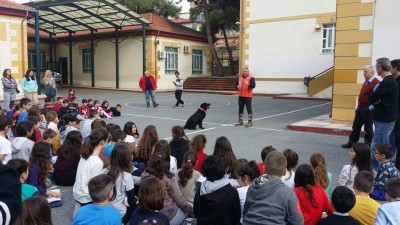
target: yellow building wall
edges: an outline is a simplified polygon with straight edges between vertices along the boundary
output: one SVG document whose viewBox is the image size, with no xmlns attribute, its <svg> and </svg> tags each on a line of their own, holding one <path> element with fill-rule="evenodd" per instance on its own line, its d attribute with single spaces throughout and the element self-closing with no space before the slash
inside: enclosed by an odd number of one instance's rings
<svg viewBox="0 0 400 225">
<path fill-rule="evenodd" d="M 373 37 L 373 26 L 372 21 L 374 3 L 372 2 L 357 0 L 337 0 L 337 20 L 335 53 L 334 74 L 333 99 L 332 110 L 332 120 L 337 123 L 350 122 L 354 120 L 354 112 L 357 102 L 357 98 L 363 79 L 362 75 L 364 66 L 371 64 L 371 53 Z"/>
<path fill-rule="evenodd" d="M 0 47 L 1 51 L 0 58 L 0 67 L 2 71 L 7 68 L 11 70 L 14 77 L 19 81 L 23 77 L 24 73 L 28 68 L 27 47 L 27 28 L 26 21 L 24 18 L 5 15 L 0 15 Z"/>
<path fill-rule="evenodd" d="M 178 47 L 178 69 L 185 80 L 188 77 L 192 76 L 192 49 L 203 50 L 203 72 L 206 76 L 211 74 L 210 52 L 207 43 L 170 38 L 159 36 L 157 37 L 158 45 L 155 45 L 156 37 L 148 35 L 146 39 L 146 70 L 156 77 L 158 90 L 162 90 L 175 89 L 172 81 L 176 80 L 174 75 L 165 74 L 165 58 L 161 59 L 157 57 L 158 51 L 165 51 L 165 47 Z M 126 39 L 119 44 L 119 88 L 124 89 L 139 89 L 138 82 L 143 74 L 142 63 L 142 46 L 141 37 L 135 37 Z M 116 88 L 116 76 L 115 45 L 111 39 L 109 40 L 95 40 L 96 43 L 94 51 L 95 83 L 95 87 Z M 81 53 L 83 48 L 90 48 L 90 45 L 85 42 L 78 42 L 73 47 L 73 85 L 80 86 L 91 87 L 91 73 L 82 73 L 82 55 Z M 56 62 L 59 57 L 65 57 L 69 58 L 69 49 L 68 44 L 60 43 L 56 47 Z M 190 46 L 190 53 L 183 53 L 183 46 Z M 69 69 L 69 61 L 68 63 L 68 71 Z M 69 73 L 67 75 L 69 80 Z"/>
</svg>

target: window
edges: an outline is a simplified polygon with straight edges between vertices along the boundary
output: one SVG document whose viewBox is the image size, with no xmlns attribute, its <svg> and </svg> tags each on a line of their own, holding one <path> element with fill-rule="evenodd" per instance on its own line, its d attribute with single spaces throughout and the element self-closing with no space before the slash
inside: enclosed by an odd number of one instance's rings
<svg viewBox="0 0 400 225">
<path fill-rule="evenodd" d="M 324 23 L 323 28 L 322 49 L 322 53 L 333 53 L 334 51 L 334 47 L 335 39 L 334 41 L 335 35 L 335 24 L 325 24 Z"/>
<path fill-rule="evenodd" d="M 170 47 L 166 47 L 165 50 L 165 73 L 168 74 L 174 74 L 178 69 L 178 48 Z"/>
<path fill-rule="evenodd" d="M 92 65 L 91 59 L 92 55 L 91 56 L 91 51 L 90 47 L 89 49 L 85 48 L 87 49 L 82 49 L 82 72 L 85 73 L 91 73 L 91 69 Z"/>
<path fill-rule="evenodd" d="M 36 69 L 36 51 L 34 50 L 28 50 L 28 67 L 31 69 Z M 47 62 L 46 55 L 45 51 L 40 51 L 40 69 L 43 70 L 47 69 Z"/>
<path fill-rule="evenodd" d="M 201 50 L 193 50 L 192 53 L 192 74 L 203 74 L 203 51 Z"/>
</svg>

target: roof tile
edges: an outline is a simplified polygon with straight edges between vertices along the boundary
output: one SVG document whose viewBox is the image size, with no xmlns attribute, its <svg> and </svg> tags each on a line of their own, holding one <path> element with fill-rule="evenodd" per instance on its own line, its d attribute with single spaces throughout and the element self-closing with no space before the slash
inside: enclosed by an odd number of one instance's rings
<svg viewBox="0 0 400 225">
<path fill-rule="evenodd" d="M 10 9 L 10 8 L 18 10 L 24 10 L 35 11 L 35 9 L 28 6 L 27 6 L 20 4 L 17 3 L 9 0 L 0 0 L 0 8 L 6 8 Z"/>
</svg>

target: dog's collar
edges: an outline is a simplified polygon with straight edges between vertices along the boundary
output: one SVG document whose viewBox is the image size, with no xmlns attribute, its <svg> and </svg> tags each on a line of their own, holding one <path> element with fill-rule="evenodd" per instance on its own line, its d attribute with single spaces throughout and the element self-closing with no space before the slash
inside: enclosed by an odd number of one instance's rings
<svg viewBox="0 0 400 225">
<path fill-rule="evenodd" d="M 202 111 L 206 111 L 208 110 L 200 107 L 198 109 Z"/>
</svg>

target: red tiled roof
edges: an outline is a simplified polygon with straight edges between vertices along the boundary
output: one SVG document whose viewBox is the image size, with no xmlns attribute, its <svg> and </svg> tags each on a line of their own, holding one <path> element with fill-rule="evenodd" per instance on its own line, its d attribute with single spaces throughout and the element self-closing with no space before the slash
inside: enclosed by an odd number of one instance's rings
<svg viewBox="0 0 400 225">
<path fill-rule="evenodd" d="M 29 27 L 27 27 L 27 37 L 30 38 L 35 37 L 35 30 L 33 28 Z M 40 37 L 41 38 L 49 38 L 49 34 L 48 33 L 43 31 L 39 31 Z"/>
<path fill-rule="evenodd" d="M 180 18 L 176 18 L 178 19 L 171 19 L 172 22 L 180 24 L 191 23 L 199 23 L 203 24 L 205 22 L 198 20 L 191 21 L 190 19 Z"/>
<path fill-rule="evenodd" d="M 28 6 L 27 6 L 20 4 L 17 3 L 12 1 L 6 0 L 0 0 L 0 8 L 14 9 L 18 10 L 22 10 L 35 11 L 35 9 Z"/>
</svg>

